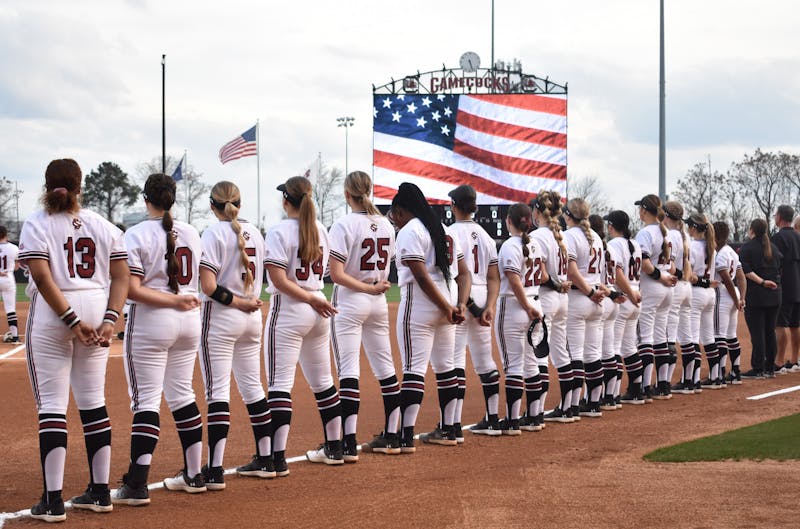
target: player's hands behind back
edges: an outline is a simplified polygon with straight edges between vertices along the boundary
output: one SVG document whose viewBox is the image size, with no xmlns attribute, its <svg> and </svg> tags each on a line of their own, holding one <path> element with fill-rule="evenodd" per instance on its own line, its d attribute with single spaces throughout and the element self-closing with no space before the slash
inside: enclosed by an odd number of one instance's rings
<svg viewBox="0 0 800 529">
<path fill-rule="evenodd" d="M 187 294 L 188 295 L 179 295 L 175 296 L 175 303 L 174 308 L 181 311 L 188 311 L 200 307 L 200 300 L 196 296 Z"/>
</svg>

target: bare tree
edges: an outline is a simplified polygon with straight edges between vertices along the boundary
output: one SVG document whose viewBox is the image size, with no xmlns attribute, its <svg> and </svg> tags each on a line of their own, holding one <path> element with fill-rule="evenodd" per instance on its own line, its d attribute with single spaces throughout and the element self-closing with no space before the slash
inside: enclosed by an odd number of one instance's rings
<svg viewBox="0 0 800 529">
<path fill-rule="evenodd" d="M 206 217 L 209 213 L 207 202 L 202 199 L 208 196 L 211 187 L 202 180 L 203 174 L 195 170 L 193 166 L 187 163 L 182 168 L 182 180 L 176 182 L 177 192 L 176 203 L 183 211 L 183 219 L 190 224 Z M 146 162 L 141 163 L 137 168 L 137 175 L 143 184 L 150 174 L 161 172 L 161 156 L 157 156 Z M 167 174 L 172 174 L 182 159 L 168 156 L 166 162 Z"/>
<path fill-rule="evenodd" d="M 747 233 L 750 221 L 753 215 L 753 202 L 750 196 L 737 180 L 733 173 L 729 171 L 724 175 L 721 185 L 718 190 L 719 208 L 719 215 L 732 225 L 733 229 L 733 240 L 742 241 Z"/>
<path fill-rule="evenodd" d="M 334 222 L 338 213 L 344 208 L 344 197 L 342 188 L 344 180 L 344 174 L 342 170 L 338 168 L 329 168 L 321 164 L 318 175 L 310 175 L 313 183 L 312 197 L 316 203 L 318 220 L 324 225 L 329 228 Z"/>
<path fill-rule="evenodd" d="M 683 206 L 687 212 L 696 212 L 713 218 L 716 214 L 718 195 L 718 189 L 723 180 L 723 174 L 717 171 L 711 172 L 704 163 L 697 163 L 686 175 L 678 180 L 674 196 Z"/>
<path fill-rule="evenodd" d="M 16 196 L 14 183 L 6 177 L 0 177 L 0 219 L 4 220 L 10 218 Z"/>
<path fill-rule="evenodd" d="M 762 152 L 759 147 L 752 156 L 746 154 L 743 161 L 732 165 L 731 173 L 746 194 L 751 196 L 759 212 L 765 218 L 770 228 L 772 225 L 772 217 L 781 200 L 786 198 L 786 181 L 788 166 L 791 160 L 791 156 L 780 153 Z"/>
<path fill-rule="evenodd" d="M 581 198 L 587 201 L 591 208 L 592 213 L 602 215 L 611 210 L 609 201 L 602 187 L 600 180 L 597 176 L 588 176 L 586 177 L 580 177 L 570 180 L 568 187 L 568 199 Z"/>
</svg>

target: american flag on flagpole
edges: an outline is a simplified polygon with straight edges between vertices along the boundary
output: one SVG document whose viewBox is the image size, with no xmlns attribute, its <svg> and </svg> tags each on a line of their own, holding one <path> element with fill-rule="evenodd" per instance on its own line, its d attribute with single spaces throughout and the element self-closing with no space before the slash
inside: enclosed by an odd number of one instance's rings
<svg viewBox="0 0 800 529">
<path fill-rule="evenodd" d="M 478 204 L 504 204 L 514 202 L 527 202 L 542 189 L 552 189 L 566 195 L 567 157 L 567 97 L 541 94 L 425 95 L 374 95 L 374 139 L 373 143 L 374 191 L 376 202 L 384 203 L 392 199 L 401 182 L 407 181 L 417 184 L 432 203 L 449 204 L 448 192 L 458 185 L 469 184 L 476 188 Z"/>
<path fill-rule="evenodd" d="M 222 164 L 225 164 L 226 162 L 248 156 L 255 156 L 257 152 L 256 125 L 249 129 L 224 145 L 222 147 L 219 152 L 219 158 Z"/>
</svg>

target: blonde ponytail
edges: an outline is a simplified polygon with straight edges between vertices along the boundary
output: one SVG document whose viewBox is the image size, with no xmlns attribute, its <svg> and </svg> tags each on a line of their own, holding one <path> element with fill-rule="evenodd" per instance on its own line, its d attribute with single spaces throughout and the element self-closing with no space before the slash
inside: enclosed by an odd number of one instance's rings
<svg viewBox="0 0 800 529">
<path fill-rule="evenodd" d="M 241 195 L 237 186 L 231 182 L 227 181 L 221 181 L 214 185 L 211 191 L 211 204 L 218 211 L 231 223 L 231 227 L 237 238 L 237 242 L 240 253 L 240 263 L 244 270 L 244 284 L 245 294 L 249 295 L 253 286 L 254 280 L 250 267 L 250 262 L 245 250 L 245 242 L 238 219 L 238 215 L 241 203 Z"/>
<path fill-rule="evenodd" d="M 312 189 L 310 181 L 306 177 L 297 176 L 288 179 L 285 184 L 285 194 L 292 198 L 290 204 L 298 209 L 299 217 L 299 257 L 308 264 L 315 262 L 322 254 L 320 247 L 319 232 L 317 227 L 316 210 L 311 195 Z"/>
<path fill-rule="evenodd" d="M 568 255 L 566 245 L 564 242 L 561 227 L 558 218 L 561 214 L 561 198 L 559 193 L 555 191 L 540 190 L 535 201 L 542 206 L 537 208 L 538 210 L 546 220 L 549 228 L 558 245 L 561 257 L 565 264 L 568 260 Z"/>
<path fill-rule="evenodd" d="M 590 204 L 581 198 L 575 198 L 568 201 L 565 213 L 575 221 L 584 233 L 590 247 L 593 245 L 593 237 L 588 219 L 590 212 Z"/>
<path fill-rule="evenodd" d="M 372 187 L 372 183 L 368 174 L 362 171 L 354 171 L 347 175 L 344 184 L 345 191 L 349 193 L 353 200 L 359 203 L 363 206 L 366 213 L 371 216 L 376 216 L 381 215 L 378 209 L 375 207 L 370 198 Z"/>
</svg>

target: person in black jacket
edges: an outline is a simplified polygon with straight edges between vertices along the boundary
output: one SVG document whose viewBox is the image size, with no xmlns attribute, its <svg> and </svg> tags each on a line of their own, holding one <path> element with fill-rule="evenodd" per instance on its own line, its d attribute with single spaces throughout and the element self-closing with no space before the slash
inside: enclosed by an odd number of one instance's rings
<svg viewBox="0 0 800 529">
<path fill-rule="evenodd" d="M 798 364 L 798 353 L 800 349 L 800 234 L 793 229 L 794 209 L 788 205 L 782 205 L 777 208 L 774 221 L 780 230 L 773 235 L 772 241 L 783 255 L 781 272 L 782 284 L 782 297 L 781 308 L 778 316 L 777 331 L 778 348 L 776 361 L 776 369 L 781 375 L 790 371 L 800 371 Z M 786 351 L 788 347 L 790 352 L 787 359 Z"/>
<path fill-rule="evenodd" d="M 766 220 L 756 219 L 751 222 L 749 232 L 750 240 L 742 246 L 739 253 L 743 271 L 748 283 L 746 295 L 745 318 L 751 337 L 752 350 L 751 359 L 752 369 L 740 376 L 745 379 L 760 379 L 766 376 L 770 378 L 774 377 L 774 361 L 777 348 L 775 328 L 782 299 L 780 268 L 783 256 L 777 246 L 768 239 Z"/>
</svg>

